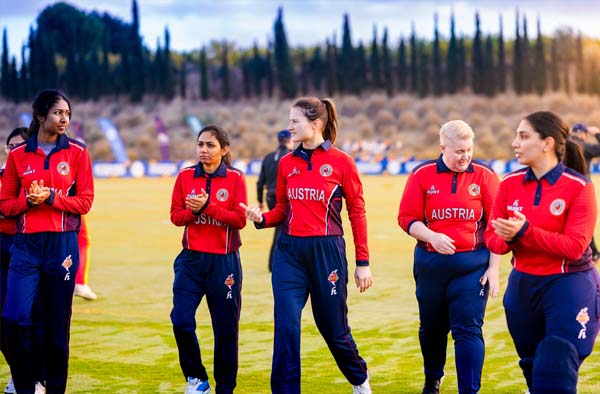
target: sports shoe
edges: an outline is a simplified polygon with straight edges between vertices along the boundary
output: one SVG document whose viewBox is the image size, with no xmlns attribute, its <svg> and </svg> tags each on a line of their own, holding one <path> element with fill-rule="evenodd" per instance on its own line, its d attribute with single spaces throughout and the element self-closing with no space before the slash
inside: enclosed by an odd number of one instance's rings
<svg viewBox="0 0 600 394">
<path fill-rule="evenodd" d="M 370 377 L 368 371 L 367 373 L 367 377 L 365 381 L 360 385 L 356 386 L 353 385 L 353 394 L 372 394 L 372 391 L 370 385 Z"/>
<path fill-rule="evenodd" d="M 36 382 L 35 389 L 35 394 L 46 394 L 46 389 L 44 385 L 40 382 Z"/>
<path fill-rule="evenodd" d="M 440 391 L 441 379 L 427 378 L 426 376 L 424 387 L 423 386 L 422 394 L 440 394 Z"/>
<path fill-rule="evenodd" d="M 90 287 L 86 283 L 86 285 L 77 284 L 75 285 L 74 294 L 76 296 L 78 296 L 87 300 L 93 300 L 97 299 L 97 296 Z"/>
<path fill-rule="evenodd" d="M 4 391 L 5 394 L 16 394 L 16 390 L 14 386 L 13 380 L 11 375 L 9 375 L 9 379 Z"/>
<path fill-rule="evenodd" d="M 211 390 L 208 380 L 204 381 L 197 378 L 188 377 L 187 382 L 187 386 L 185 394 L 210 394 Z"/>
</svg>

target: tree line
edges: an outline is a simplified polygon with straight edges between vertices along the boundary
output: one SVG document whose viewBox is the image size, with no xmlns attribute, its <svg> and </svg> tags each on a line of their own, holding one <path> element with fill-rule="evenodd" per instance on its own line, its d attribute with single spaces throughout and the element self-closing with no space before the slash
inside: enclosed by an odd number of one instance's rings
<svg viewBox="0 0 600 394">
<path fill-rule="evenodd" d="M 450 15 L 450 30 L 448 39 L 443 39 L 438 29 L 438 16 L 434 15 L 434 33 L 432 41 L 418 38 L 413 24 L 409 37 L 400 37 L 397 47 L 391 47 L 387 27 L 381 32 L 374 26 L 372 42 L 353 44 L 349 15 L 344 15 L 341 42 L 335 36 L 326 38 L 323 45 L 307 48 L 290 48 L 283 19 L 283 9 L 279 8 L 273 27 L 273 38 L 264 49 L 255 44 L 250 49 L 237 49 L 232 42 L 214 41 L 194 51 L 178 53 L 170 49 L 170 35 L 167 27 L 154 52 L 144 45 L 140 33 L 137 0 L 132 0 L 132 23 L 127 23 L 106 13 L 86 13 L 66 3 L 58 3 L 47 7 L 37 16 L 37 29 L 30 28 L 28 42 L 21 49 L 19 67 L 15 56 L 10 56 L 7 40 L 7 29 L 3 30 L 0 83 L 0 93 L 4 98 L 17 102 L 30 100 L 34 93 L 45 87 L 59 87 L 75 97 L 94 100 L 103 97 L 125 97 L 136 103 L 148 96 L 170 100 L 177 95 L 188 98 L 223 100 L 258 97 L 292 98 L 302 94 L 333 95 L 338 93 L 357 94 L 380 91 L 390 96 L 399 93 L 410 93 L 422 97 L 465 92 L 489 96 L 511 90 L 518 94 L 559 91 L 600 94 L 600 67 L 594 56 L 584 57 L 584 38 L 570 29 L 557 30 L 551 37 L 541 35 L 541 19 L 537 20 L 536 39 L 529 39 L 527 18 L 517 11 L 515 38 L 509 41 L 504 40 L 503 19 L 499 17 L 497 34 L 483 34 L 478 13 L 474 17 L 475 32 L 472 37 L 456 34 L 454 16 Z M 586 43 L 597 46 L 596 42 L 585 38 Z"/>
</svg>

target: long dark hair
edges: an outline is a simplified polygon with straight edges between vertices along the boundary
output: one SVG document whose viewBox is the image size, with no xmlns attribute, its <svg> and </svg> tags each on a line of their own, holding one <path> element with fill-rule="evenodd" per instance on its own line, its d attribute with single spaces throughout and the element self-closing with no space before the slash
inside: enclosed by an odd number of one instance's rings
<svg viewBox="0 0 600 394">
<path fill-rule="evenodd" d="M 25 127 L 17 127 L 10 132 L 6 140 L 6 144 L 9 145 L 11 140 L 16 137 L 20 137 L 26 141 L 29 137 L 29 128 Z"/>
<path fill-rule="evenodd" d="M 301 110 L 306 117 L 311 121 L 318 119 L 322 120 L 324 126 L 323 137 L 326 140 L 330 140 L 333 145 L 335 141 L 338 127 L 337 114 L 336 108 L 334 102 L 330 99 L 326 98 L 324 99 L 320 99 L 316 97 L 301 97 L 291 106 Z"/>
<path fill-rule="evenodd" d="M 568 167 L 582 174 L 586 174 L 587 170 L 587 166 L 583 152 L 580 146 L 569 139 L 569 126 L 557 115 L 550 111 L 539 111 L 529 114 L 524 118 L 543 139 L 551 136 L 554 140 L 554 151 L 558 159 L 564 163 Z"/>
<path fill-rule="evenodd" d="M 225 146 L 230 147 L 230 140 L 228 135 L 226 131 L 222 128 L 216 125 L 211 124 L 204 127 L 198 134 L 197 141 L 204 132 L 208 132 L 216 138 L 221 148 L 224 148 Z M 230 151 L 222 157 L 223 162 L 229 167 L 233 166 L 232 165 L 232 158 Z"/>
<path fill-rule="evenodd" d="M 71 105 L 69 100 L 62 91 L 55 89 L 47 89 L 39 92 L 36 96 L 32 104 L 32 120 L 29 129 L 31 135 L 35 134 L 39 131 L 40 125 L 39 117 L 45 118 L 52 106 L 62 99 L 68 104 L 69 110 L 71 113 Z"/>
</svg>

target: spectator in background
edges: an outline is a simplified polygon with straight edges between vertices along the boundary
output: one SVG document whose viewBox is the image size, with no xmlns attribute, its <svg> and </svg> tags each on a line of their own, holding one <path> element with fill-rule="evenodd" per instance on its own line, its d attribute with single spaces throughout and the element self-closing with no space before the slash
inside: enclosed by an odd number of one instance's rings
<svg viewBox="0 0 600 394">
<path fill-rule="evenodd" d="M 593 126 L 589 127 L 581 123 L 577 123 L 572 126 L 570 133 L 571 139 L 582 148 L 586 164 L 586 171 L 584 175 L 588 176 L 591 180 L 591 160 L 596 157 L 600 157 L 600 130 L 596 127 Z M 600 258 L 600 254 L 597 248 L 594 237 L 593 236 L 590 245 L 592 252 L 592 256 L 594 263 L 597 263 Z M 588 143 L 587 140 L 588 135 L 593 135 L 597 143 Z"/>
<path fill-rule="evenodd" d="M 277 172 L 280 159 L 292 149 L 293 145 L 291 138 L 291 133 L 287 130 L 282 130 L 277 133 L 277 137 L 279 144 L 278 148 L 265 156 L 262 162 L 261 169 L 257 183 L 257 200 L 262 211 L 265 211 L 264 202 L 264 190 L 266 187 L 266 202 L 269 210 L 274 209 L 276 202 L 276 190 Z M 268 265 L 269 272 L 272 271 L 273 256 L 277 240 L 281 231 L 281 226 L 276 226 L 270 251 Z"/>
</svg>

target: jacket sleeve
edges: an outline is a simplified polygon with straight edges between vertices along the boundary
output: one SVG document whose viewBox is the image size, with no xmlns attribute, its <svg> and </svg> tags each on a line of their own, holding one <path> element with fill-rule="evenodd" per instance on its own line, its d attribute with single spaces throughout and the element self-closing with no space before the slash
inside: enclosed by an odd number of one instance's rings
<svg viewBox="0 0 600 394">
<path fill-rule="evenodd" d="M 9 153 L 2 181 L 2 186 L 0 190 L 0 211 L 4 217 L 15 217 L 27 211 L 29 208 L 26 197 L 26 190 L 22 188 L 21 181 L 16 170 L 16 166 L 13 155 Z"/>
<path fill-rule="evenodd" d="M 492 211 L 493 204 L 499 189 L 500 181 L 499 177 L 495 173 L 491 173 L 486 175 L 485 185 L 483 185 L 483 207 L 485 219 L 485 223 L 489 223 L 490 216 Z"/>
<path fill-rule="evenodd" d="M 286 175 L 282 169 L 283 160 L 280 160 L 278 166 L 276 188 L 276 206 L 271 210 L 263 214 L 264 222 L 258 226 L 258 228 L 273 227 L 280 225 L 286 219 L 289 201 L 287 195 L 287 180 Z"/>
<path fill-rule="evenodd" d="M 594 230 L 597 216 L 597 206 L 593 184 L 589 181 L 575 197 L 570 207 L 566 207 L 565 210 L 567 216 L 564 228 L 564 232 L 560 233 L 548 231 L 536 226 L 530 224 L 522 237 L 518 239 L 517 243 L 532 249 L 542 250 L 546 253 L 551 253 L 561 258 L 565 258 L 569 260 L 575 260 L 579 259 L 588 247 L 590 243 Z"/>
<path fill-rule="evenodd" d="M 170 213 L 171 221 L 174 225 L 179 226 L 183 226 L 191 224 L 196 220 L 196 216 L 192 213 L 191 209 L 188 209 L 185 204 L 185 199 L 186 197 L 183 191 L 183 173 L 179 173 L 176 179 L 175 184 L 173 189 L 171 206 Z"/>
<path fill-rule="evenodd" d="M 344 192 L 349 219 L 353 235 L 353 239 L 355 246 L 355 256 L 357 266 L 365 266 L 369 265 L 369 254 L 367 238 L 367 223 L 364 198 L 363 197 L 363 189 L 356 165 L 349 157 L 344 170 L 342 181 L 342 189 Z"/>
<path fill-rule="evenodd" d="M 244 228 L 247 222 L 245 209 L 240 206 L 240 203 L 247 205 L 247 189 L 244 175 L 240 173 L 235 173 L 239 175 L 227 175 L 237 177 L 234 188 L 232 205 L 227 208 L 211 202 L 211 200 L 207 201 L 208 206 L 202 211 L 207 215 L 236 229 L 240 229 Z"/>
<path fill-rule="evenodd" d="M 91 161 L 88 150 L 86 149 L 80 153 L 77 163 L 77 170 L 75 180 L 76 194 L 73 196 L 55 194 L 53 191 L 51 197 L 46 201 L 52 206 L 63 211 L 83 215 L 89 212 L 94 198 L 94 189 L 92 168 Z"/>
<path fill-rule="evenodd" d="M 268 156 L 265 156 L 261 164 L 261 169 L 257 182 L 257 201 L 261 204 L 263 203 L 264 193 L 264 188 L 266 184 L 266 172 L 265 168 L 267 157 Z"/>
<path fill-rule="evenodd" d="M 497 218 L 508 218 L 506 191 L 507 183 L 501 183 L 493 203 L 491 210 L 491 214 L 489 215 L 486 229 L 484 239 L 487 248 L 493 253 L 501 255 L 509 253 L 514 245 L 515 244 L 508 244 L 505 239 L 495 234 L 494 230 L 491 225 L 491 221 Z"/>
<path fill-rule="evenodd" d="M 397 220 L 399 225 L 404 231 L 410 235 L 410 226 L 415 222 L 419 221 L 424 223 L 425 219 L 425 201 L 424 192 L 420 187 L 416 173 L 412 172 L 407 181 L 400 202 Z"/>
</svg>

